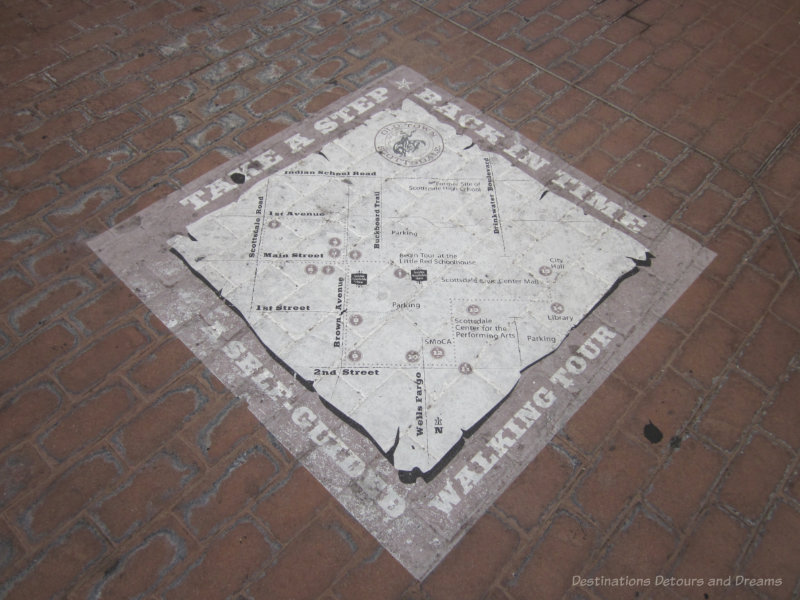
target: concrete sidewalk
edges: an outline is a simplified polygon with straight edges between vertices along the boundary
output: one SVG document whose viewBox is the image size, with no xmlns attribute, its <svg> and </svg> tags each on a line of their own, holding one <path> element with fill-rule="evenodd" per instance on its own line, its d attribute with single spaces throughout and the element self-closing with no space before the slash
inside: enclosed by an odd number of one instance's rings
<svg viewBox="0 0 800 600">
<path fill-rule="evenodd" d="M 240 2 L 236 1 L 6 0 L 0 10 L 0 260 L 0 392 L 0 597 L 21 598 L 443 599 L 658 598 L 792 598 L 800 594 L 800 301 L 800 6 L 792 0 L 616 0 Z M 250 413 L 88 249 L 86 241 L 252 146 L 400 65 L 405 65 L 476 106 L 717 253 L 711 266 L 428 578 L 418 583 L 295 461 Z M 652 420 L 665 434 L 658 444 L 647 440 L 642 429 Z"/>
</svg>

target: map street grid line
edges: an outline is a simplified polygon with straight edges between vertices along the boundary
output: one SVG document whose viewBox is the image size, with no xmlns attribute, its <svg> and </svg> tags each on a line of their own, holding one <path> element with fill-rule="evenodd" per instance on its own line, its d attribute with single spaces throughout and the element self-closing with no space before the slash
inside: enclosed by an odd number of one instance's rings
<svg viewBox="0 0 800 600">
<path fill-rule="evenodd" d="M 714 254 L 530 142 L 404 67 L 400 68 L 337 102 L 318 116 L 284 131 L 89 242 L 92 249 L 232 392 L 244 399 L 263 424 L 416 578 L 424 578 L 612 371 L 708 264 Z"/>
</svg>

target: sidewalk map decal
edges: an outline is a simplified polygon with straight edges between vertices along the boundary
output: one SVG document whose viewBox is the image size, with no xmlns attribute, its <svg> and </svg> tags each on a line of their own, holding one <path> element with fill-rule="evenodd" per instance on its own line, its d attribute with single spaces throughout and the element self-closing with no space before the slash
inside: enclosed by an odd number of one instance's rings
<svg viewBox="0 0 800 600">
<path fill-rule="evenodd" d="M 95 239 L 90 244 L 96 253 L 233 392 L 245 399 L 256 416 L 413 575 L 423 579 L 545 445 L 706 266 L 713 254 L 469 105 L 446 94 L 409 69 L 403 67 L 338 102 L 327 111 L 267 141 Z"/>
</svg>

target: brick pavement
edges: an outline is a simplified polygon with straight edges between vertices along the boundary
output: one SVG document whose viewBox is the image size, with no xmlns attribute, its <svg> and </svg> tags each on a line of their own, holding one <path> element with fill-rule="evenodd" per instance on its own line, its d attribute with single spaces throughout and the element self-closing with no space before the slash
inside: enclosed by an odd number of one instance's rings
<svg viewBox="0 0 800 600">
<path fill-rule="evenodd" d="M 40 598 L 467 599 L 602 598 L 791 598 L 800 594 L 800 426 L 800 268 L 800 7 L 791 0 L 678 0 L 270 1 L 5 0 L 0 21 L 0 261 L 0 391 L 0 598 Z M 352 519 L 85 246 L 85 241 L 224 161 L 402 63 L 494 116 L 718 253 L 717 259 L 425 582 L 417 582 Z M 669 586 L 572 586 L 573 577 L 682 577 Z M 780 578 L 783 585 L 708 586 L 709 577 Z M 651 420 L 665 435 L 654 445 L 642 433 Z M 702 577 L 706 585 L 678 585 Z"/>
</svg>

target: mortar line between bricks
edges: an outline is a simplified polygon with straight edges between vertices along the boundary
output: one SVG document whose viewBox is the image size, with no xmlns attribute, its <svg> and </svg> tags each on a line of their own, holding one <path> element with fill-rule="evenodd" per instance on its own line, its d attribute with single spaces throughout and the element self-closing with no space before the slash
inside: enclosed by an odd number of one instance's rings
<svg viewBox="0 0 800 600">
<path fill-rule="evenodd" d="M 771 227 L 775 232 L 786 256 L 793 268 L 796 275 L 800 278 L 800 266 L 795 258 L 781 229 L 779 220 L 775 216 L 766 200 L 758 183 L 754 182 L 752 187 L 759 200 L 762 207 L 765 211 L 771 223 Z"/>
<path fill-rule="evenodd" d="M 789 146 L 800 133 L 800 123 L 798 123 L 774 149 L 770 153 L 754 173 L 752 186 L 774 229 L 786 255 L 793 267 L 796 274 L 800 277 L 800 266 L 795 258 L 781 229 L 780 224 L 767 202 L 758 184 L 758 182 L 763 174 L 786 148 Z"/>
<path fill-rule="evenodd" d="M 705 398 L 701 404 L 701 417 L 705 416 L 708 407 L 717 397 L 732 373 L 745 379 L 758 388 L 760 393 L 767 398 L 772 395 L 772 391 L 765 391 L 760 387 L 762 384 L 750 374 L 739 367 L 735 365 L 724 378 L 720 379 L 719 383 Z M 726 464 L 729 456 L 735 457 L 742 449 L 738 440 L 731 448 L 724 447 L 707 434 L 697 429 L 698 423 L 696 419 L 690 425 L 692 437 L 699 442 L 711 448 L 723 456 Z M 763 406 L 754 412 L 749 422 L 743 426 L 741 437 L 747 438 L 758 425 L 764 415 L 765 410 Z"/>
<path fill-rule="evenodd" d="M 753 174 L 753 179 L 759 179 L 761 176 L 778 156 L 800 133 L 800 121 L 793 128 L 785 137 L 770 153 L 764 160 L 759 167 Z"/>
<path fill-rule="evenodd" d="M 603 97 L 551 70 L 538 64 L 515 51 L 485 36 L 423 4 L 420 0 L 407 0 L 413 4 L 487 43 L 501 50 L 579 91 L 604 104 L 626 116 L 640 123 L 648 128 L 677 142 L 683 146 L 720 165 L 740 176 L 751 183 L 755 182 L 755 175 L 750 175 L 731 165 L 723 159 L 717 157 L 705 151 L 669 132 L 653 124 L 632 112 Z"/>
</svg>

